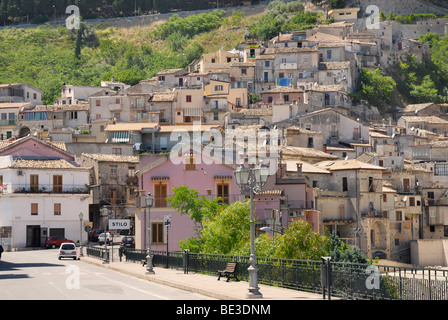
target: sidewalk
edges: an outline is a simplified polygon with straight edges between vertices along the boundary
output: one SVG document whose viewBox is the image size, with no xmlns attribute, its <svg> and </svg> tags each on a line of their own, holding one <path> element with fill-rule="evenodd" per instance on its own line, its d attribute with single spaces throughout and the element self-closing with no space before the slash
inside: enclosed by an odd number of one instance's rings
<svg viewBox="0 0 448 320">
<path fill-rule="evenodd" d="M 224 277 L 217 281 L 217 276 L 206 275 L 189 272 L 188 274 L 184 274 L 183 270 L 179 270 L 154 267 L 155 274 L 151 275 L 146 275 L 146 268 L 139 263 L 120 261 L 109 262 L 108 264 L 104 264 L 102 260 L 85 256 L 80 258 L 84 262 L 92 264 L 112 270 L 150 281 L 188 291 L 199 293 L 220 300 L 249 300 L 246 296 L 249 285 L 247 281 L 236 281 L 232 279 L 228 283 Z M 276 287 L 267 285 L 259 284 L 259 290 L 263 295 L 262 300 L 323 300 L 322 295 L 295 290 Z"/>
</svg>

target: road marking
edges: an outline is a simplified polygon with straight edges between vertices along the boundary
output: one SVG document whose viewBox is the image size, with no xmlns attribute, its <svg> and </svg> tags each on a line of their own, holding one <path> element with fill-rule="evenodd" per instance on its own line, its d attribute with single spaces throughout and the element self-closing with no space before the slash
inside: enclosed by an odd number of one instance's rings
<svg viewBox="0 0 448 320">
<path fill-rule="evenodd" d="M 99 277 L 111 282 L 115 282 L 116 283 L 137 291 L 153 296 L 157 297 L 164 300 L 170 300 L 170 298 L 163 297 L 161 296 L 148 291 L 137 288 L 126 284 L 119 281 L 113 280 L 109 278 L 100 275 L 96 275 Z"/>
</svg>

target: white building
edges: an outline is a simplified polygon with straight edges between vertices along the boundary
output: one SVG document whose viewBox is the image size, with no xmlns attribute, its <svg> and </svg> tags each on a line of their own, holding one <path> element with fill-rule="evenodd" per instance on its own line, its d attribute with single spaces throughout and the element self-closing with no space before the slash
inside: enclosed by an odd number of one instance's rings
<svg viewBox="0 0 448 320">
<path fill-rule="evenodd" d="M 14 249 L 28 247 L 42 247 L 47 236 L 63 236 L 75 242 L 81 240 L 81 231 L 83 244 L 87 239 L 87 234 L 84 230 L 84 223 L 89 220 L 89 168 L 76 167 L 65 159 L 49 160 L 37 160 L 3 155 L 0 159 L 0 217 L 0 228 L 2 232 L 1 243 L 8 248 Z M 81 222 L 80 213 L 84 214 Z"/>
</svg>

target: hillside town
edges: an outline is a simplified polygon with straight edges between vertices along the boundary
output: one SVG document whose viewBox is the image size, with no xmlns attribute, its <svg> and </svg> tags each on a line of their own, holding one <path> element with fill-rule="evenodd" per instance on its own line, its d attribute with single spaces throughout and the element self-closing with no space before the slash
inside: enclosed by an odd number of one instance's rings
<svg viewBox="0 0 448 320">
<path fill-rule="evenodd" d="M 0 84 L 0 208 L 0 241 L 8 251 L 31 247 L 41 247 L 48 236 L 62 236 L 86 244 L 88 237 L 85 226 L 95 229 L 105 229 L 108 219 L 130 219 L 136 248 L 145 250 L 147 223 L 146 194 L 151 193 L 155 200 L 151 210 L 152 249 L 177 251 L 179 241 L 195 235 L 195 224 L 188 215 L 181 215 L 166 202 L 176 187 L 186 186 L 209 198 L 219 197 L 228 204 L 245 199 L 233 174 L 241 164 L 237 159 L 262 158 L 260 150 L 268 151 L 270 174 L 261 191 L 255 194 L 256 233 L 282 233 L 295 220 L 307 221 L 316 233 L 334 232 L 347 244 L 358 247 L 369 258 L 377 257 L 422 266 L 447 266 L 445 242 L 448 236 L 448 105 L 429 102 L 408 105 L 387 116 L 363 102 L 353 102 L 352 97 L 362 69 L 385 69 L 412 54 L 418 62 L 429 57 L 429 43 L 419 43 L 419 36 L 430 31 L 442 36 L 448 33 L 448 19 L 423 21 L 407 25 L 383 19 L 374 29 L 359 23 L 357 6 L 325 12 L 334 22 L 310 29 L 279 34 L 269 41 L 261 42 L 248 38 L 231 51 L 223 49 L 202 55 L 185 69 L 163 69 L 154 77 L 131 86 L 113 78 L 96 87 L 61 83 L 60 95 L 51 106 L 42 104 L 43 91 L 26 83 Z M 169 235 L 165 222 L 170 219 Z"/>
</svg>

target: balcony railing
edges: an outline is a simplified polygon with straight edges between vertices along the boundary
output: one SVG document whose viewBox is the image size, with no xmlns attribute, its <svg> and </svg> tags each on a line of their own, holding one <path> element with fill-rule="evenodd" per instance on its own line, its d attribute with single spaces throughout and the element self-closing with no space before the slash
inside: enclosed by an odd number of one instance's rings
<svg viewBox="0 0 448 320">
<path fill-rule="evenodd" d="M 86 185 L 87 184 L 82 185 L 66 184 L 61 185 L 45 184 L 40 184 L 36 186 L 28 184 L 4 184 L 2 189 L 0 189 L 0 192 L 4 194 L 11 193 L 79 193 L 86 194 L 90 193 L 90 186 Z"/>
</svg>

